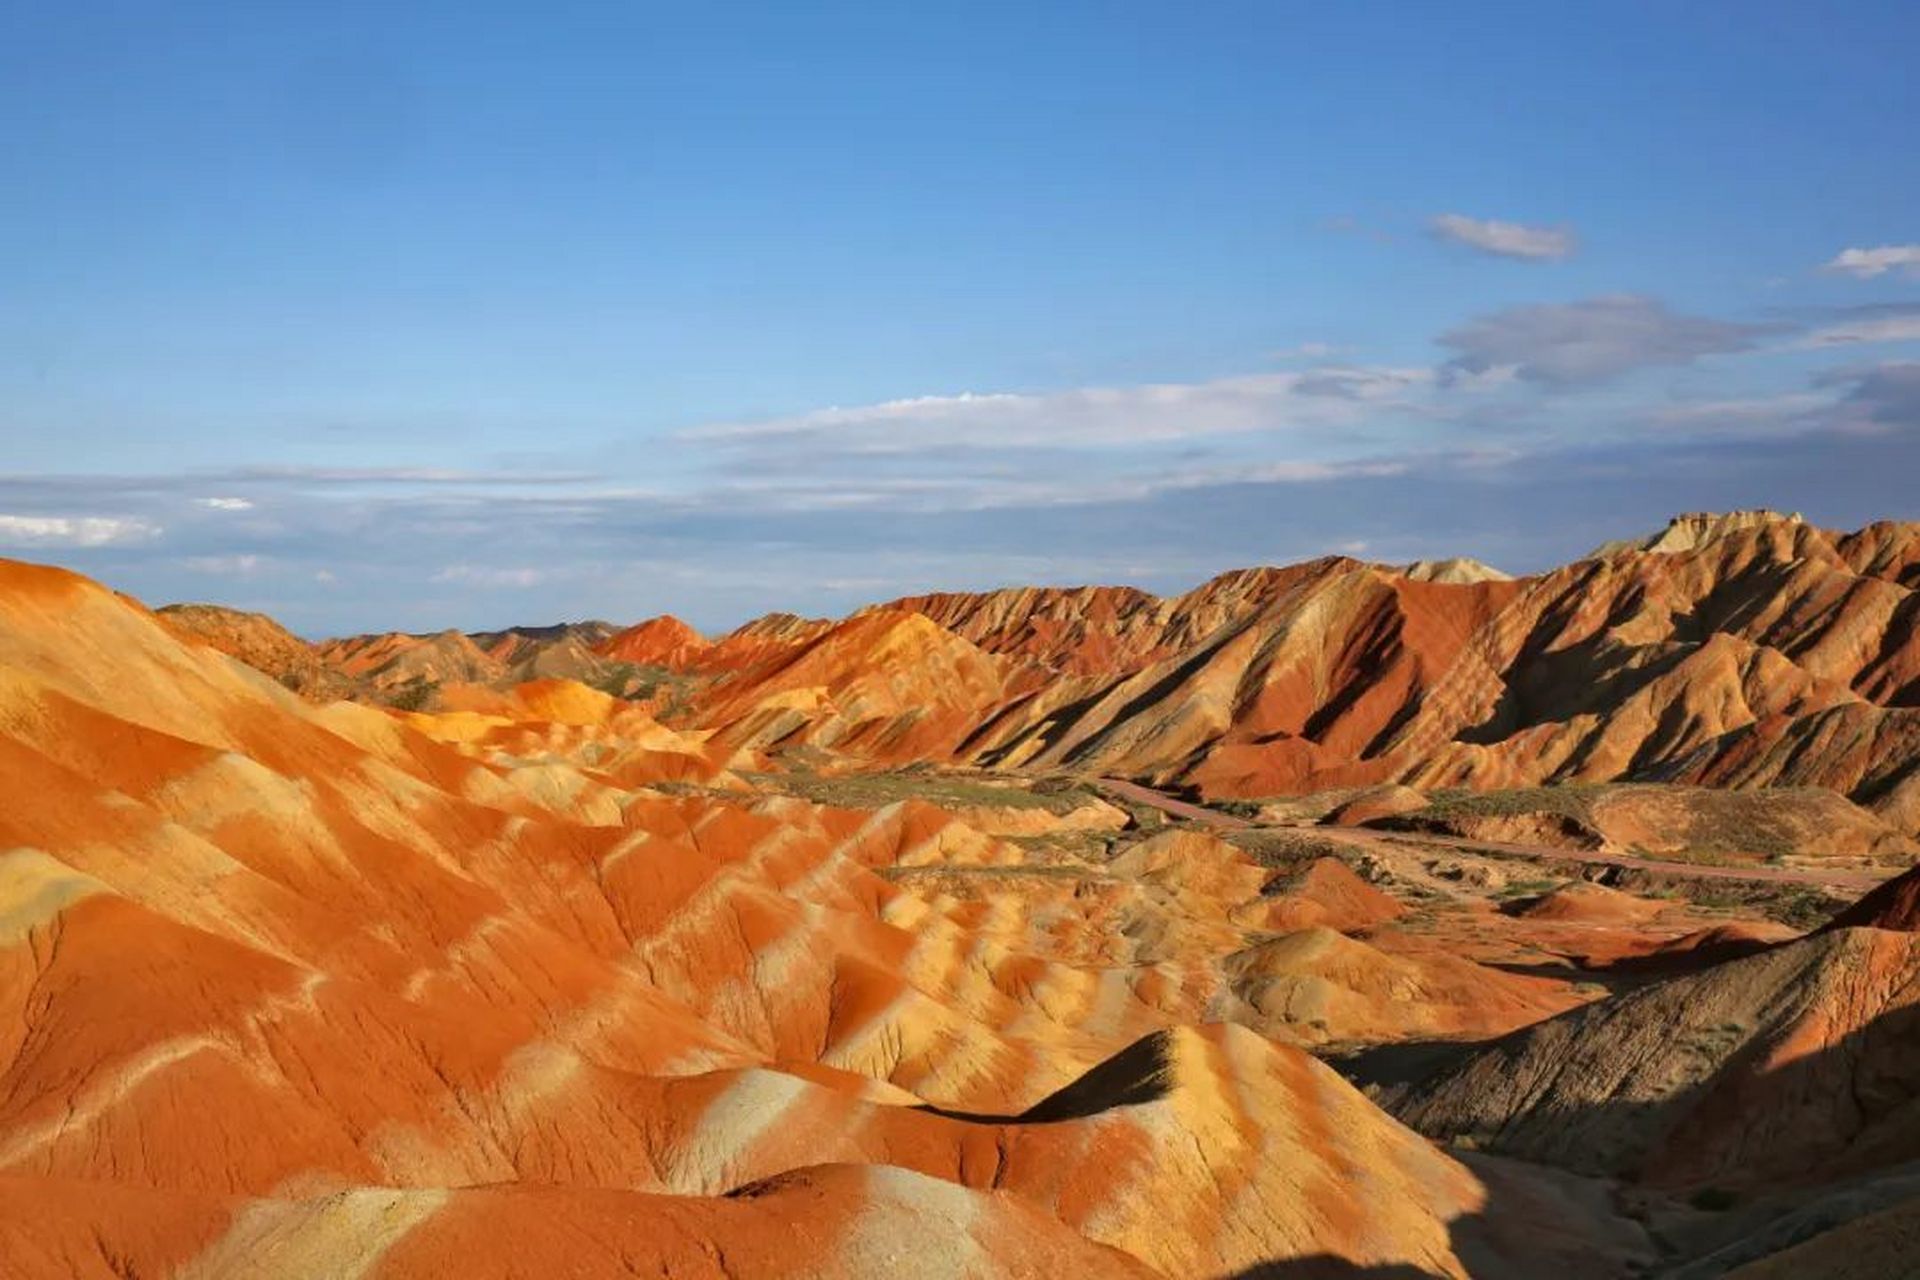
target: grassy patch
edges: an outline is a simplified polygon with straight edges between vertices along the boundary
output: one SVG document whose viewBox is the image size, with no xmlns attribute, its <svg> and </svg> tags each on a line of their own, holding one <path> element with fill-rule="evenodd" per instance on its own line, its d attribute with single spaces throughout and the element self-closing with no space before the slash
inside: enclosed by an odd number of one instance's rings
<svg viewBox="0 0 1920 1280">
<path fill-rule="evenodd" d="M 439 682 L 423 675 L 415 675 L 385 695 L 386 703 L 399 711 L 418 712 L 428 710 L 436 700 L 440 686 Z"/>
<path fill-rule="evenodd" d="M 1112 860 L 1121 844 L 1132 839 L 1132 834 L 1109 831 L 1064 831 L 1039 835 L 1012 835 L 999 838 L 1022 849 L 1032 861 L 1038 864 L 1064 863 L 1101 864 Z"/>
<path fill-rule="evenodd" d="M 610 665 L 609 672 L 594 684 L 601 691 L 626 700 L 653 703 L 659 718 L 669 720 L 683 718 L 691 713 L 694 694 L 706 682 L 703 677 L 675 671 L 663 665 L 618 662 Z"/>
<path fill-rule="evenodd" d="M 1023 780 L 996 781 L 983 774 L 949 773 L 924 767 L 867 773 L 823 774 L 803 769 L 782 773 L 750 773 L 742 775 L 761 789 L 783 792 L 816 803 L 847 808 L 878 809 L 907 799 L 920 799 L 945 808 L 987 808 L 1032 809 L 1062 815 L 1087 804 L 1096 794 L 1089 785 L 1071 780 L 1042 780 L 1046 784 L 1025 785 Z"/>
<path fill-rule="evenodd" d="M 971 880 L 978 881 L 1009 881 L 1034 878 L 1056 880 L 1113 882 L 1111 873 L 1070 865 L 971 866 L 951 864 L 935 864 L 924 866 L 887 866 L 874 869 L 874 873 L 884 879 L 895 882 L 909 882 L 921 879 Z"/>
<path fill-rule="evenodd" d="M 1543 878 L 1511 881 L 1495 892 L 1494 896 L 1502 901 L 1541 896 L 1559 889 L 1569 882 L 1561 879 Z"/>
<path fill-rule="evenodd" d="M 1316 833 L 1311 829 L 1277 828 L 1258 828 L 1224 833 L 1224 838 L 1264 867 L 1286 869 L 1324 857 L 1351 859 L 1355 853 L 1354 845 Z"/>
<path fill-rule="evenodd" d="M 1671 896 L 1686 900 L 1699 910 L 1741 916 L 1759 915 L 1802 931 L 1814 929 L 1826 923 L 1835 913 L 1852 900 L 1852 895 L 1836 896 L 1820 886 L 1751 881 L 1713 880 L 1691 880 L 1673 883 Z M 1642 889 L 1634 887 L 1633 892 L 1645 895 Z"/>
<path fill-rule="evenodd" d="M 1429 807 L 1406 816 L 1443 820 L 1455 817 L 1513 817 L 1543 814 L 1569 818 L 1590 826 L 1593 820 L 1590 801 L 1605 788 L 1591 783 L 1486 791 L 1446 789 L 1431 793 Z"/>
</svg>

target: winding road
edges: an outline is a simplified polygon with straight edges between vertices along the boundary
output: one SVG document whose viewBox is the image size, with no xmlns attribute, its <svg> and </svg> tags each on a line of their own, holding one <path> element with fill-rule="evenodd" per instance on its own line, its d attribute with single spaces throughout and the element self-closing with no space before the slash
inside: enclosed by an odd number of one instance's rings
<svg viewBox="0 0 1920 1280">
<path fill-rule="evenodd" d="M 1427 844 L 1439 849 L 1501 855 L 1535 861 L 1578 862 L 1694 879 L 1801 885 L 1860 893 L 1878 886 L 1897 872 L 1879 873 L 1842 870 L 1824 871 L 1758 866 L 1730 866 L 1617 855 L 1595 851 L 1466 839 L 1419 832 L 1385 831 L 1346 827 L 1313 827 L 1314 834 L 1359 847 L 1375 846 L 1386 841 Z M 1116 778 L 1102 778 L 1098 786 L 1117 799 L 1154 808 L 1170 816 L 1222 831 L 1249 830 L 1257 825 L 1239 817 L 1185 801 L 1140 784 Z"/>
</svg>

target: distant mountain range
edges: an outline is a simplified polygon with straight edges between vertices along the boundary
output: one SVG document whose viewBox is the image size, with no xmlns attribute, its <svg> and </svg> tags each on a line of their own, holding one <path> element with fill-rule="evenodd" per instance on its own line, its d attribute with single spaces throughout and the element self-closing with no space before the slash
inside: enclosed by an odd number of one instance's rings
<svg viewBox="0 0 1920 1280">
<path fill-rule="evenodd" d="M 1249 797 L 1396 781 L 1424 787 L 1506 787 L 1564 781 L 1654 780 L 1723 785 L 1818 785 L 1844 793 L 1910 833 L 1920 822 L 1920 524 L 1885 522 L 1838 534 L 1784 513 L 1680 515 L 1656 535 L 1616 542 L 1557 570 L 1516 579 L 1465 559 L 1386 567 L 1344 557 L 1225 573 L 1180 596 L 1158 597 L 1130 587 L 1028 588 L 904 597 L 834 621 L 774 613 L 712 639 L 668 616 L 620 629 L 601 621 L 468 634 L 354 636 L 309 646 L 266 619 L 198 605 L 161 610 L 168 622 L 318 699 L 345 696 L 412 707 L 484 710 L 515 684 L 540 677 L 574 680 L 641 703 L 674 727 L 710 732 L 724 746 L 770 762 L 795 752 L 859 765 L 928 761 L 1117 774 L 1214 797 Z"/>
</svg>

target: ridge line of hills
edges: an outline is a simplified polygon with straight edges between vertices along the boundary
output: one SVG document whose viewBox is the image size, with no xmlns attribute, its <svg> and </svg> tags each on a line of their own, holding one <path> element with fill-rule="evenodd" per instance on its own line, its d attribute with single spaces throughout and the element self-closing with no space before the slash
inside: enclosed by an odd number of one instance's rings
<svg viewBox="0 0 1920 1280">
<path fill-rule="evenodd" d="M 1842 535 L 1772 511 L 1678 516 L 1662 531 L 1540 574 L 1511 579 L 1461 561 L 1393 569 L 1341 557 L 1224 573 L 1179 596 L 1157 597 L 1130 587 L 1022 588 L 903 597 L 832 620 L 773 613 L 711 640 L 669 616 L 617 630 L 602 622 L 468 634 L 359 636 L 307 646 L 266 619 L 191 605 L 161 610 L 170 624 L 319 699 L 348 697 L 416 710 L 499 711 L 510 688 L 538 678 L 575 681 L 642 706 L 674 728 L 705 733 L 746 762 L 860 768 L 923 762 L 1120 775 L 1217 800 L 1399 782 L 1423 788 L 1511 788 L 1563 782 L 1660 781 L 1724 787 L 1819 786 L 1845 794 L 1909 835 L 1920 831 L 1920 524 L 1881 521 Z"/>
</svg>

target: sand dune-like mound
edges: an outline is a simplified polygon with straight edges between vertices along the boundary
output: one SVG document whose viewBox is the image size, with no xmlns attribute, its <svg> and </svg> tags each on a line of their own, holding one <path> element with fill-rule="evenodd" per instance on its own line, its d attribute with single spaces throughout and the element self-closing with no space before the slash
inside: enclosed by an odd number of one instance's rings
<svg viewBox="0 0 1920 1280">
<path fill-rule="evenodd" d="M 1359 826 L 1428 807 L 1430 800 L 1424 793 L 1406 786 L 1392 784 L 1386 786 L 1369 788 L 1330 809 L 1323 819 L 1328 825 L 1345 826 Z"/>
<path fill-rule="evenodd" d="M 1647 920 L 1662 910 L 1661 904 L 1592 883 L 1575 881 L 1538 897 L 1516 903 L 1511 909 L 1513 914 L 1535 920 L 1582 924 L 1625 925 Z"/>
<path fill-rule="evenodd" d="M 709 742 L 704 735 L 683 733 L 663 726 L 640 706 L 569 680 L 535 680 L 514 685 L 503 693 L 471 687 L 452 700 L 456 709 L 405 714 L 406 723 L 428 737 L 473 756 L 506 766 L 517 784 L 551 785 L 577 792 L 596 783 L 624 790 L 667 783 L 737 788 L 743 784 L 728 768 L 734 754 Z"/>
<path fill-rule="evenodd" d="M 1562 987 L 1551 981 L 1503 972 L 1446 954 L 1394 955 L 1321 926 L 1289 933 L 1228 958 L 1234 993 L 1274 1027 L 1307 1043 L 1367 1043 L 1416 1035 L 1424 1039 L 1486 1036 L 1501 1026 L 1534 1022 L 1566 1007 Z"/>
<path fill-rule="evenodd" d="M 1407 911 L 1400 902 L 1369 884 L 1337 858 L 1321 857 L 1265 887 L 1265 892 L 1275 898 L 1275 907 L 1267 917 L 1275 927 L 1294 929 L 1321 925 L 1348 934 L 1399 918 Z"/>
</svg>

